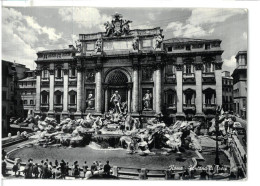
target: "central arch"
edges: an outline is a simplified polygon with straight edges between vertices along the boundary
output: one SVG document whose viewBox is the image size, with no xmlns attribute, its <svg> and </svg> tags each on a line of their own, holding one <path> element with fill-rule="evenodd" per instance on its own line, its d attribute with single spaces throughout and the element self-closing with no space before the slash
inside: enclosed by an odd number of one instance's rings
<svg viewBox="0 0 260 186">
<path fill-rule="evenodd" d="M 131 92 L 129 89 L 128 84 L 131 83 L 131 77 L 127 70 L 126 70 L 122 68 L 114 68 L 116 69 L 112 69 L 106 73 L 105 80 L 107 87 L 105 94 L 105 101 L 106 105 L 105 107 L 105 111 L 107 111 L 111 108 L 113 108 L 113 103 L 110 102 L 110 100 L 114 92 L 117 90 L 121 97 L 121 102 L 126 102 L 130 104 L 130 96 Z"/>
</svg>

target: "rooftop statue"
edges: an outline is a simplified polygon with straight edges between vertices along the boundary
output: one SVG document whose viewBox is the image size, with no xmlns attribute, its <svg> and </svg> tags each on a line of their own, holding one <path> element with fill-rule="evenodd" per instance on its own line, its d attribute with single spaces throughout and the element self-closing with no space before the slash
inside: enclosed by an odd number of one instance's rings
<svg viewBox="0 0 260 186">
<path fill-rule="evenodd" d="M 132 44 L 133 50 L 135 51 L 139 49 L 139 41 L 138 43 L 139 39 L 137 36 L 133 39 Z"/>
<path fill-rule="evenodd" d="M 79 41 L 75 41 L 76 45 L 77 52 L 80 53 L 82 52 L 82 46 L 80 42 Z"/>
<path fill-rule="evenodd" d="M 101 52 L 102 52 L 102 39 L 100 38 L 96 41 L 95 45 L 95 49 L 96 53 Z"/>
<path fill-rule="evenodd" d="M 104 23 L 106 31 L 105 34 L 106 37 L 113 36 L 129 35 L 130 29 L 129 23 L 133 22 L 129 20 L 123 20 L 121 14 L 116 13 L 113 15 L 113 19 L 110 24 L 109 22 Z"/>
</svg>

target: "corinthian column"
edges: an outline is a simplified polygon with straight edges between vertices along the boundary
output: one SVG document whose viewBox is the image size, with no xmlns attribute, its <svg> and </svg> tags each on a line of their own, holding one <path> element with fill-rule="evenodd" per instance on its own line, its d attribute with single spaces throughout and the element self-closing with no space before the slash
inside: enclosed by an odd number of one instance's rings
<svg viewBox="0 0 260 186">
<path fill-rule="evenodd" d="M 49 69 L 50 76 L 49 79 L 49 108 L 48 115 L 49 117 L 53 117 L 54 115 L 54 71 L 55 73 L 54 69 Z"/>
<path fill-rule="evenodd" d="M 183 110 L 183 76 L 182 78 L 183 74 L 183 64 L 176 64 L 176 73 L 177 89 L 177 115 L 183 116 L 184 115 Z"/>
<path fill-rule="evenodd" d="M 75 114 L 76 115 L 81 116 L 82 112 L 81 109 L 82 93 L 82 70 L 83 70 L 81 66 L 77 66 L 77 110 Z"/>
<path fill-rule="evenodd" d="M 196 62 L 195 67 L 196 71 L 195 71 L 196 87 L 196 101 L 195 99 L 196 107 L 196 117 L 202 117 L 205 115 L 202 112 L 203 97 L 202 92 L 202 71 L 203 63 L 199 62 Z"/>
<path fill-rule="evenodd" d="M 161 113 L 161 100 L 162 102 L 161 93 L 162 89 L 161 88 L 161 65 L 159 62 L 157 65 L 156 63 L 156 68 L 155 72 L 156 78 L 155 82 L 156 86 L 154 87 L 156 87 L 155 92 L 156 95 L 154 96 L 156 96 L 155 101 L 156 101 L 155 110 L 157 114 Z"/>
<path fill-rule="evenodd" d="M 68 69 L 63 69 L 63 75 L 64 73 L 63 80 L 64 81 L 63 84 L 64 93 L 63 102 L 63 109 L 62 114 L 63 118 L 66 118 L 68 115 Z"/>
<path fill-rule="evenodd" d="M 218 106 L 221 106 L 222 104 L 222 76 L 221 72 L 222 70 L 222 66 L 223 62 L 216 62 L 215 65 L 215 70 L 216 86 L 216 102 Z"/>
<path fill-rule="evenodd" d="M 138 83 L 139 85 L 138 81 L 139 83 L 138 76 L 138 65 L 134 65 L 133 68 L 133 83 L 132 98 L 132 103 L 133 101 L 132 108 L 132 112 L 134 113 L 138 113 L 138 98 L 139 100 L 138 95 Z"/>
<path fill-rule="evenodd" d="M 102 68 L 99 66 L 97 66 L 96 69 L 95 82 L 96 80 L 96 99 L 95 97 L 96 101 L 96 111 L 97 113 L 101 113 L 102 103 L 102 86 L 101 71 Z"/>
<path fill-rule="evenodd" d="M 36 110 L 33 112 L 36 114 L 40 114 L 40 103 L 41 105 L 40 101 L 41 97 L 40 91 L 41 87 L 41 70 L 36 70 Z"/>
</svg>

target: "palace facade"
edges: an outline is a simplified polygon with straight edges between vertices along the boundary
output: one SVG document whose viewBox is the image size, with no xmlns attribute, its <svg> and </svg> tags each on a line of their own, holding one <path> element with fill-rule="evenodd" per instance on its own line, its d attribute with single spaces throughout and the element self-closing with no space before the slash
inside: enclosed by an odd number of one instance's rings
<svg viewBox="0 0 260 186">
<path fill-rule="evenodd" d="M 234 70 L 232 75 L 233 79 L 233 88 L 234 106 L 234 110 L 236 114 L 240 115 L 243 119 L 247 119 L 247 51 L 239 51 L 236 56 L 236 69 Z"/>
<path fill-rule="evenodd" d="M 71 44 L 68 49 L 40 51 L 37 53 L 36 84 L 36 97 L 35 114 L 43 114 L 58 119 L 67 117 L 76 118 L 80 118 L 90 113 L 94 115 L 101 115 L 107 112 L 114 107 L 111 97 L 117 91 L 121 98 L 121 103 L 127 111 L 134 116 L 153 117 L 157 114 L 161 113 L 165 116 L 175 119 L 210 118 L 214 117 L 215 111 L 217 105 L 222 105 L 222 60 L 221 56 L 223 52 L 220 46 L 222 40 L 213 40 L 180 38 L 164 39 L 163 30 L 158 27 L 153 29 L 142 29 L 130 30 L 128 25 L 131 21 L 127 20 L 123 20 L 121 14 L 115 14 L 111 23 L 106 23 L 106 32 L 102 32 L 90 34 L 79 34 L 79 39 L 75 47 Z"/>
</svg>

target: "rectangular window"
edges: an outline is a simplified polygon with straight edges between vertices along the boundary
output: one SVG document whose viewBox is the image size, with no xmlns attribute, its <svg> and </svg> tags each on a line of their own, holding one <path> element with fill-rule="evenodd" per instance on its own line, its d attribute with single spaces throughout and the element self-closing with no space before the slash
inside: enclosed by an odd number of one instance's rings
<svg viewBox="0 0 260 186">
<path fill-rule="evenodd" d="M 74 67 L 72 67 L 70 71 L 71 71 L 71 77 L 75 77 L 76 75 L 76 68 Z"/>
<path fill-rule="evenodd" d="M 172 47 L 168 47 L 168 52 L 172 52 Z"/>
<path fill-rule="evenodd" d="M 27 105 L 27 100 L 24 100 L 23 103 L 25 105 Z"/>
<path fill-rule="evenodd" d="M 60 68 L 56 70 L 56 78 L 61 78 L 62 72 L 61 74 L 61 69 Z"/>
<path fill-rule="evenodd" d="M 206 73 L 211 72 L 211 63 L 206 63 L 205 66 L 205 71 Z"/>
<path fill-rule="evenodd" d="M 43 78 L 47 79 L 48 77 L 48 70 L 43 70 L 42 74 L 42 78 Z"/>
<path fill-rule="evenodd" d="M 30 100 L 30 105 L 33 105 L 34 103 L 34 101 L 32 100 Z"/>
<path fill-rule="evenodd" d="M 2 99 L 4 102 L 7 98 L 6 95 L 7 97 L 6 92 L 7 91 L 2 91 Z"/>
<path fill-rule="evenodd" d="M 70 104 L 76 104 L 76 95 L 74 94 L 72 95 L 70 95 Z"/>
<path fill-rule="evenodd" d="M 42 103 L 44 104 L 48 104 L 48 95 L 47 94 L 43 94 L 42 97 Z"/>
<path fill-rule="evenodd" d="M 62 100 L 61 95 L 56 95 L 56 104 L 61 104 Z"/>
<path fill-rule="evenodd" d="M 205 44 L 205 50 L 209 50 L 210 48 L 210 44 Z"/>
<path fill-rule="evenodd" d="M 186 50 L 191 50 L 191 45 L 187 45 L 186 48 Z"/>
<path fill-rule="evenodd" d="M 186 73 L 189 74 L 191 73 L 191 64 L 186 64 Z"/>
</svg>

